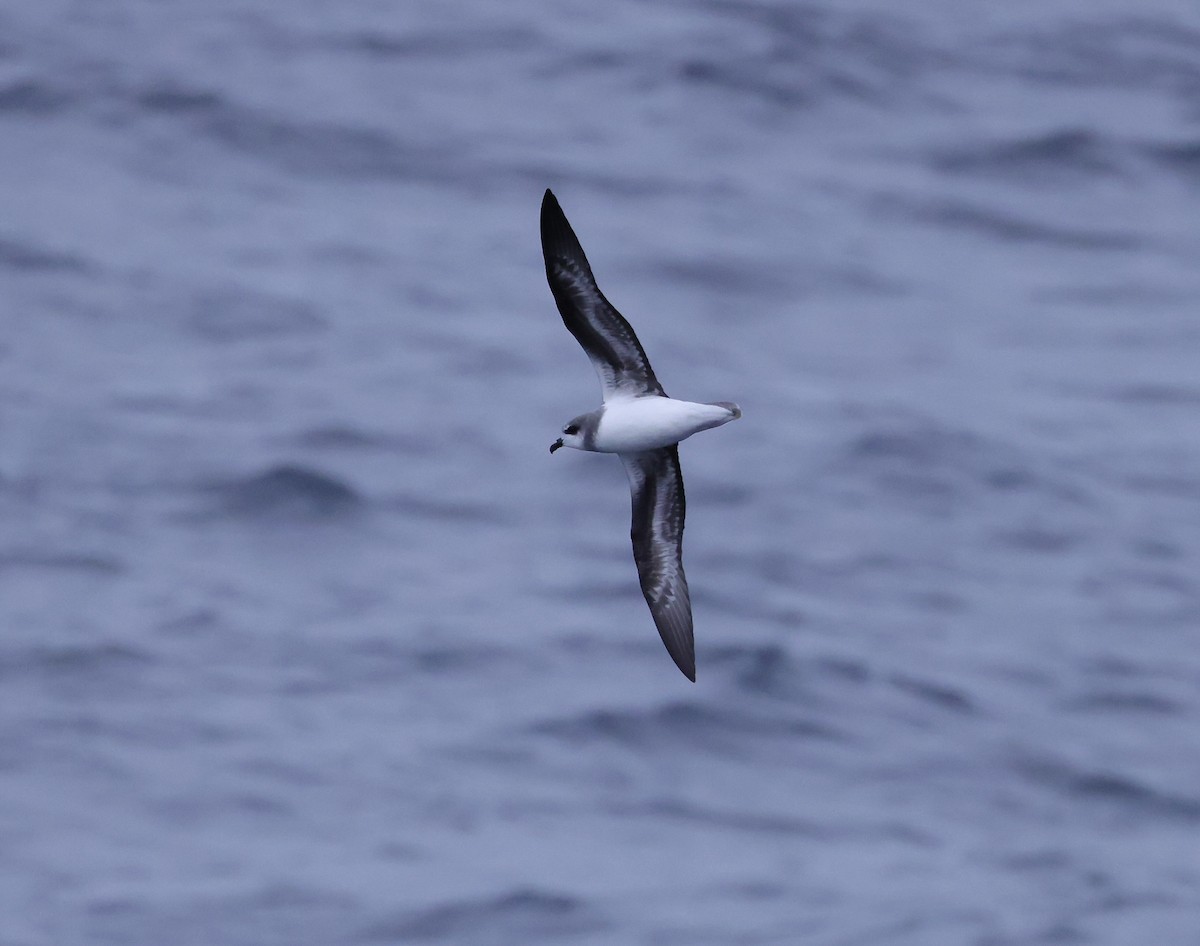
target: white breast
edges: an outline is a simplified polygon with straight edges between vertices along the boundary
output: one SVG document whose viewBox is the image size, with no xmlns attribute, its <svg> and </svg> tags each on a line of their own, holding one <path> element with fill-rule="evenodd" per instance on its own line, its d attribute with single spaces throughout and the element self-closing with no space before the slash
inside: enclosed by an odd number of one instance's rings
<svg viewBox="0 0 1200 946">
<path fill-rule="evenodd" d="M 689 402 L 658 396 L 610 400 L 606 403 L 596 432 L 594 449 L 600 452 L 633 453 L 665 447 L 679 442 L 699 431 L 724 424 L 737 416 L 730 409 L 718 405 Z"/>
</svg>

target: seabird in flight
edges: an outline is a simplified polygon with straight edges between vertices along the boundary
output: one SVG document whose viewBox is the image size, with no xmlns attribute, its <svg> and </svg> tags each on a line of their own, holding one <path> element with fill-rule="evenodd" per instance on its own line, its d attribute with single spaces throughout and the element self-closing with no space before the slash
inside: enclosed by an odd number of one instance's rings
<svg viewBox="0 0 1200 946">
<path fill-rule="evenodd" d="M 599 290 L 581 245 L 551 190 L 547 190 L 542 201 L 540 227 L 548 282 L 565 325 L 585 351 L 600 377 L 604 403 L 596 410 L 575 417 L 562 428 L 562 434 L 550 447 L 551 453 L 565 446 L 587 451 L 618 454 L 626 470 L 632 491 L 632 544 L 641 587 L 661 637 L 672 659 L 689 680 L 695 681 L 693 626 L 688 587 L 681 559 L 686 500 L 676 444 L 699 431 L 719 426 L 742 416 L 737 404 L 729 402 L 698 403 L 668 398 L 632 328 Z"/>
</svg>

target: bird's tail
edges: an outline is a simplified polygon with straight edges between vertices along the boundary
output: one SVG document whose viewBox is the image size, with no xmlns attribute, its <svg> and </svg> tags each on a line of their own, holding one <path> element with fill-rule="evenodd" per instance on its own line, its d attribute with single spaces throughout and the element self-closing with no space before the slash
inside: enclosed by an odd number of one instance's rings
<svg viewBox="0 0 1200 946">
<path fill-rule="evenodd" d="M 742 417 L 742 412 L 739 406 L 732 402 L 722 401 L 720 402 L 709 402 L 712 406 L 716 406 L 724 408 L 729 411 L 734 416 L 730 419 L 738 419 Z"/>
</svg>

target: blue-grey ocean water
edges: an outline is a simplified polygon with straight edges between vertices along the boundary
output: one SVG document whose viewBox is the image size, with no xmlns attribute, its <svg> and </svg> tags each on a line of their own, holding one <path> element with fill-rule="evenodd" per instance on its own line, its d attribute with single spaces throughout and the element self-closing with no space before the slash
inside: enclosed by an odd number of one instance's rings
<svg viewBox="0 0 1200 946">
<path fill-rule="evenodd" d="M 1200 9 L 1190 0 L 1022 0 L 1004 3 L 739 0 L 294 3 L 31 0 L 0 5 L 0 945 L 303 946 L 310 944 L 782 944 L 914 946 L 1200 944 Z M 628 544 L 628 485 L 614 457 L 546 451 L 562 423 L 600 402 L 595 373 L 560 321 L 544 279 L 536 217 L 547 185 L 559 196 L 609 297 L 635 325 L 667 391 L 686 399 L 739 401 L 745 418 L 682 445 L 699 678 L 693 686 L 670 663 L 641 598 Z"/>
</svg>

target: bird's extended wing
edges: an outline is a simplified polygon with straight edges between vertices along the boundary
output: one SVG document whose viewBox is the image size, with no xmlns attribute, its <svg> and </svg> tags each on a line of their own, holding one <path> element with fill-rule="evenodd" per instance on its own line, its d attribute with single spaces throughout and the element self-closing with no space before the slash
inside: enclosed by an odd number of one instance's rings
<svg viewBox="0 0 1200 946">
<path fill-rule="evenodd" d="M 541 207 L 540 229 L 548 282 L 565 325 L 584 349 L 600 377 L 605 401 L 617 396 L 665 395 L 638 339 L 628 322 L 607 300 L 598 288 L 581 245 L 552 192 L 547 189 Z"/>
<path fill-rule="evenodd" d="M 682 561 L 682 538 L 685 521 L 686 502 L 677 446 L 633 454 L 620 454 L 630 481 L 632 496 L 632 544 L 641 586 L 659 633 L 671 657 L 682 672 L 695 682 L 695 658 L 692 615 L 687 583 Z"/>
</svg>

